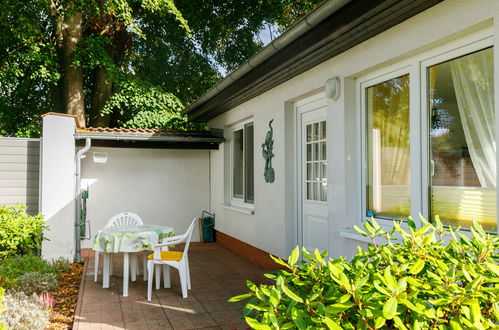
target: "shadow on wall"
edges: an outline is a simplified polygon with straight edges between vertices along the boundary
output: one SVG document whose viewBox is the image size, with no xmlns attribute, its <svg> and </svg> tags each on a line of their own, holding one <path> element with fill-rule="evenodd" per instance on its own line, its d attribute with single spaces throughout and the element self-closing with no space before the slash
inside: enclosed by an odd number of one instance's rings
<svg viewBox="0 0 499 330">
<path fill-rule="evenodd" d="M 40 210 L 40 206 L 39 202 L 40 194 L 39 178 L 40 172 L 40 140 L 28 140 L 26 147 L 27 162 L 26 175 L 26 180 L 25 191 L 27 211 L 28 215 L 36 215 Z"/>
<path fill-rule="evenodd" d="M 42 243 L 42 257 L 48 260 L 55 260 L 61 258 L 67 259 L 73 261 L 75 254 L 75 237 L 74 222 L 73 222 L 75 210 L 74 200 L 71 197 L 64 206 L 52 214 L 43 214 L 43 217 L 48 229 L 43 232 L 46 239 Z"/>
</svg>

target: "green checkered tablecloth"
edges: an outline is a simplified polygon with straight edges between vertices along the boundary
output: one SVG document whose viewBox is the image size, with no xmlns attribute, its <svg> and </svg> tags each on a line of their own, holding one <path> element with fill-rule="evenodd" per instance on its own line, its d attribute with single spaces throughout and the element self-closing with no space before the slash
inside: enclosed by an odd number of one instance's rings
<svg viewBox="0 0 499 330">
<path fill-rule="evenodd" d="M 146 250 L 153 250 L 153 246 L 159 243 L 162 238 L 169 237 L 174 235 L 174 230 L 171 226 L 151 225 L 142 225 L 138 226 L 108 227 L 98 231 L 94 239 L 93 250 L 109 253 L 128 252 L 136 252 Z"/>
</svg>

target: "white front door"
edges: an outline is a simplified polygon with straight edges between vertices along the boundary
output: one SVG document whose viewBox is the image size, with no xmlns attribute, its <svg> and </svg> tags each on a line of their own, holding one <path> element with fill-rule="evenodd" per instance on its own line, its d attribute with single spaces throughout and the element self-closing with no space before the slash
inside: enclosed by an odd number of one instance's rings
<svg viewBox="0 0 499 330">
<path fill-rule="evenodd" d="M 298 159 L 299 205 L 298 238 L 300 244 L 310 251 L 317 249 L 321 252 L 327 249 L 328 245 L 328 222 L 327 191 L 327 132 L 326 128 L 327 106 L 327 102 L 325 98 L 316 99 L 307 103 L 297 105 L 297 123 L 299 149 L 297 153 Z"/>
</svg>

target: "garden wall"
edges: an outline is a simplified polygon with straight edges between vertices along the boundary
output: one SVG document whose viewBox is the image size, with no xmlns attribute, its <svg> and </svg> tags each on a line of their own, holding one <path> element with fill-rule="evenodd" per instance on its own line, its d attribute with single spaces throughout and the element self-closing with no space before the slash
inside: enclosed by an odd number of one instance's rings
<svg viewBox="0 0 499 330">
<path fill-rule="evenodd" d="M 14 205 L 20 203 L 27 205 L 29 214 L 36 214 L 39 210 L 39 173 L 40 143 L 40 139 L 14 138 L 0 138 L 0 204 Z"/>
</svg>

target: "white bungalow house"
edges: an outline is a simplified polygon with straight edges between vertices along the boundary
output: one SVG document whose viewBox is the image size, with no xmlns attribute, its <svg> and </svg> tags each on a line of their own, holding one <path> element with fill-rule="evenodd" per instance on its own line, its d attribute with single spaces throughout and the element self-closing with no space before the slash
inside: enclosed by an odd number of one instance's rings
<svg viewBox="0 0 499 330">
<path fill-rule="evenodd" d="M 137 154 L 128 149 L 103 150 L 116 160 L 105 172 L 114 180 L 96 182 L 119 182 L 118 173 L 146 176 L 140 189 L 138 184 L 109 192 L 97 184 L 91 196 L 99 194 L 88 212 L 92 219 L 99 219 L 94 229 L 99 229 L 112 214 L 108 206 L 140 208 L 158 220 L 172 208 L 179 219 L 208 210 L 216 214 L 217 241 L 245 256 L 262 260 L 268 252 L 286 258 L 293 246 L 302 245 L 309 249 L 328 250 L 331 256 L 351 256 L 364 241 L 352 228 L 371 216 L 389 228 L 396 219 L 440 216 L 448 224 L 468 227 L 475 218 L 490 232 L 497 232 L 497 128 L 499 121 L 497 116 L 499 67 L 497 54 L 499 35 L 499 0 L 329 0 L 271 43 L 186 109 L 185 113 L 194 121 L 207 121 L 211 131 L 223 134 L 224 140 L 218 147 L 208 147 L 200 153 L 149 150 Z M 57 117 L 46 121 L 42 143 L 42 212 L 49 214 L 48 222 L 62 223 L 74 215 L 74 207 L 61 211 L 70 202 L 52 198 L 51 193 L 61 196 L 74 195 L 74 185 L 49 186 L 52 178 L 74 177 L 75 139 L 102 139 L 77 130 L 72 119 Z M 181 192 L 180 209 L 169 207 L 168 202 L 179 194 L 166 195 L 167 178 L 161 186 L 150 173 L 172 173 L 179 168 L 183 169 L 181 180 L 175 181 Z M 48 255 L 55 255 L 71 244 L 72 236 L 60 237 L 53 233 L 46 249 Z M 98 180 L 105 169 L 87 159 L 83 161 L 82 178 Z M 50 122 L 64 121 L 68 127 L 66 140 L 56 136 L 51 138 Z M 154 158 L 145 171 L 138 162 L 124 169 L 127 157 Z M 64 166 L 53 158 L 61 149 L 64 140 L 68 151 Z M 181 166 L 160 159 L 183 156 Z M 155 188 L 153 202 L 146 195 L 148 185 Z M 102 152 L 105 145 L 92 144 L 93 152 Z M 145 198 L 149 204 L 139 206 L 140 198 Z M 195 185 L 202 182 L 200 191 Z"/>
<path fill-rule="evenodd" d="M 209 128 L 223 130 L 225 141 L 219 149 L 210 151 L 211 210 L 216 213 L 216 228 L 225 244 L 240 250 L 240 241 L 264 251 L 285 257 L 294 246 L 302 245 L 309 249 L 329 250 L 331 256 L 351 256 L 363 240 L 352 228 L 371 216 L 389 228 L 396 219 L 440 216 L 446 224 L 469 227 L 471 219 L 478 220 L 489 232 L 497 232 L 497 121 L 498 87 L 494 83 L 499 73 L 497 46 L 499 31 L 499 2 L 495 0 L 389 0 L 367 1 L 329 0 L 270 44 L 185 110 L 191 120 L 208 122 Z M 276 181 L 267 183 L 265 157 L 270 152 L 265 144 L 270 122 L 272 126 L 273 144 L 271 163 Z"/>
</svg>

